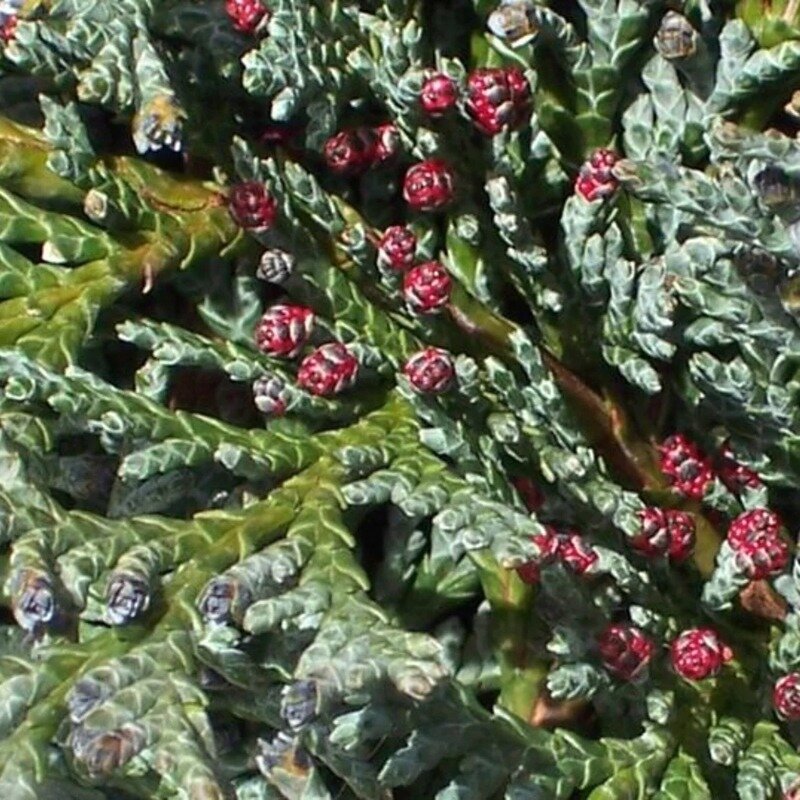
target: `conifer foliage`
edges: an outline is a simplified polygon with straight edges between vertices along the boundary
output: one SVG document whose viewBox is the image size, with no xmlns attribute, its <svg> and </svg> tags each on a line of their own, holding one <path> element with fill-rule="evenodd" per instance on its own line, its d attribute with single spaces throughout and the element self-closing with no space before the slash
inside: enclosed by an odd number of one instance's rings
<svg viewBox="0 0 800 800">
<path fill-rule="evenodd" d="M 794 1 L 608 0 L 8 0 L 0 6 L 0 792 L 6 800 L 684 800 L 797 798 L 800 793 L 800 564 L 796 544 L 800 503 L 800 14 Z"/>
</svg>

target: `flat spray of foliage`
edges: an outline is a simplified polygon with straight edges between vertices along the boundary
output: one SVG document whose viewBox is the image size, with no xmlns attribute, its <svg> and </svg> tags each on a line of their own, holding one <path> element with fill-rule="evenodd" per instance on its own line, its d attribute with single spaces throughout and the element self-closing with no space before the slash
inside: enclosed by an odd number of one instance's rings
<svg viewBox="0 0 800 800">
<path fill-rule="evenodd" d="M 5 800 L 639 800 L 771 800 L 800 793 L 800 698 L 775 709 L 775 682 L 800 672 L 800 564 L 793 552 L 800 502 L 800 140 L 800 24 L 794 2 L 615 0 L 539 3 L 516 0 L 265 0 L 254 32 L 238 33 L 231 19 L 245 4 L 220 0 L 27 0 L 5 3 L 0 91 L 0 518 L 0 796 Z M 417 238 L 416 262 L 439 260 L 453 282 L 441 313 L 420 316 L 403 301 L 402 276 L 378 263 L 375 246 L 384 228 L 408 224 Z M 531 88 L 524 119 L 492 136 L 477 130 L 464 103 L 469 74 L 482 67 L 516 67 Z M 733 489 L 714 472 L 698 498 L 683 496 L 664 474 L 660 443 L 677 432 L 711 455 L 725 446 L 758 478 Z M 755 580 L 725 538 L 731 520 L 752 509 L 771 509 L 782 517 L 786 563 Z M 344 175 L 330 169 L 322 154 L 334 133 L 393 122 L 396 150 L 383 164 Z M 314 310 L 313 334 L 298 358 L 286 359 L 255 346 L 253 332 L 268 306 L 297 303 Z M 356 383 L 329 397 L 310 394 L 296 378 L 298 361 L 320 344 L 337 341 L 359 362 Z M 448 163 L 456 178 L 456 198 L 443 212 L 415 211 L 402 201 L 403 174 L 412 164 L 432 157 Z M 682 562 L 636 548 L 645 515 L 657 508 L 683 511 L 696 532 L 692 554 Z M 680 631 L 714 629 L 731 656 L 697 681 L 677 672 L 669 650 Z M 246 180 L 264 185 L 276 204 L 275 224 L 260 233 L 242 229 L 228 209 L 232 189 Z M 598 636 L 616 623 L 634 625 L 653 651 L 626 679 L 598 648 Z M 427 345 L 451 352 L 454 378 L 441 394 L 417 391 L 402 366 Z M 592 199 L 574 188 L 581 167 L 600 147 L 616 151 L 610 192 Z M 548 526 L 579 532 L 590 564 L 582 571 L 544 552 Z M 420 107 L 421 86 L 433 71 L 449 78 L 462 99 L 438 118 Z M 265 249 L 292 263 L 278 284 L 258 278 Z"/>
</svg>

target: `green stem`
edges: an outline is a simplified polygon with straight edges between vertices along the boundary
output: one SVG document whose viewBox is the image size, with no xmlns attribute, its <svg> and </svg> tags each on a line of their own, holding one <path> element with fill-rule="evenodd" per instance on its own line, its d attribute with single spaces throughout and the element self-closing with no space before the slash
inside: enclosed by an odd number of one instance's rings
<svg viewBox="0 0 800 800">
<path fill-rule="evenodd" d="M 485 596 L 492 609 L 491 634 L 496 656 L 501 669 L 501 685 L 498 704 L 515 715 L 528 722 L 532 721 L 537 701 L 544 687 L 549 668 L 548 662 L 534 655 L 534 647 L 546 632 L 546 628 L 531 607 L 531 589 L 520 580 L 514 571 L 502 568 L 488 552 L 481 551 L 470 554 L 477 566 Z"/>
</svg>

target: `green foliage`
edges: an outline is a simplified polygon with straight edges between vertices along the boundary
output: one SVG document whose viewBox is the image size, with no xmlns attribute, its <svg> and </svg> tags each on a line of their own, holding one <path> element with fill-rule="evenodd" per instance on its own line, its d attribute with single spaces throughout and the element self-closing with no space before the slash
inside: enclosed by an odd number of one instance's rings
<svg viewBox="0 0 800 800">
<path fill-rule="evenodd" d="M 798 278 L 800 45 L 794 3 L 716 5 L 584 0 L 579 5 L 409 0 L 264 0 L 265 17 L 253 33 L 237 33 L 222 0 L 27 1 L 3 6 L 0 142 L 0 558 L 5 616 L 0 627 L 0 791 L 11 800 L 264 800 L 291 799 L 595 800 L 795 797 L 800 776 L 795 709 L 772 698 L 776 681 L 800 672 L 800 567 L 794 553 L 800 472 Z M 403 276 L 376 256 L 382 229 L 402 222 L 416 237 L 415 263 L 437 259 L 453 283 L 439 314 L 417 314 L 403 298 Z M 489 137 L 476 129 L 469 97 L 476 68 L 518 66 L 533 95 L 517 126 Z M 735 517 L 760 508 L 781 513 L 787 561 L 757 576 L 726 533 Z M 329 136 L 344 130 L 371 131 L 389 120 L 396 126 L 397 152 L 359 172 L 330 169 Z M 427 157 L 445 160 L 457 175 L 455 201 L 434 215 L 401 202 L 404 170 Z M 289 302 L 313 309 L 313 324 L 295 359 L 258 347 L 253 334 L 267 308 Z M 322 397 L 303 378 L 302 356 L 337 341 L 358 364 L 356 381 Z M 656 508 L 677 512 L 696 535 L 686 560 L 642 548 L 644 521 Z M 661 441 L 684 432 L 708 457 L 709 479 L 695 496 L 671 479 Z M 704 676 L 689 675 L 673 652 L 681 632 L 712 627 L 729 649 Z M 611 623 L 635 624 L 653 651 L 627 675 L 600 644 Z M 405 365 L 426 346 L 451 353 L 454 379 L 442 392 L 424 392 Z M 247 231 L 237 223 L 236 189 L 244 181 L 262 185 L 276 204 L 275 223 Z M 423 112 L 420 89 L 433 69 L 451 78 L 460 100 L 441 118 Z M 621 155 L 600 178 L 611 188 L 593 197 L 583 184 L 599 147 Z M 264 252 L 286 270 L 267 274 Z"/>
</svg>

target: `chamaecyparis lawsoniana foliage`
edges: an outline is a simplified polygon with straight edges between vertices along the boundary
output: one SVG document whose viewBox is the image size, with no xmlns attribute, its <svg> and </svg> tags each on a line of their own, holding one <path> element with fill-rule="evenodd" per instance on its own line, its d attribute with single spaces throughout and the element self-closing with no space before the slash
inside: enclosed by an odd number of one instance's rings
<svg viewBox="0 0 800 800">
<path fill-rule="evenodd" d="M 800 501 L 800 13 L 793 2 L 428 0 L 8 0 L 0 5 L 0 527 L 3 598 L 0 626 L 0 795 L 9 800 L 342 800 L 623 800 L 800 798 L 800 563 L 794 550 Z"/>
</svg>

